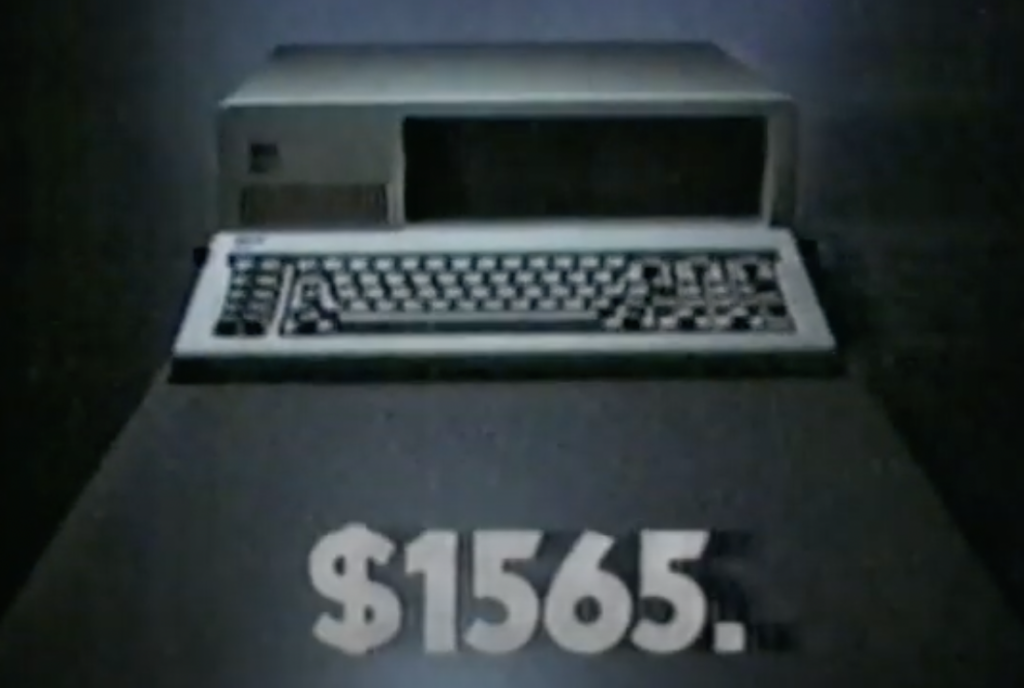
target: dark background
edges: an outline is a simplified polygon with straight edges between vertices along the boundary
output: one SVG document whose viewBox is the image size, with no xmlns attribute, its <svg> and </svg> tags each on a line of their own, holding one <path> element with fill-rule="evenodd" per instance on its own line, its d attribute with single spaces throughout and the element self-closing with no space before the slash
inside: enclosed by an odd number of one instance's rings
<svg viewBox="0 0 1024 688">
<path fill-rule="evenodd" d="M 641 40 L 712 39 L 758 67 L 802 104 L 801 232 L 823 241 L 845 313 L 855 315 L 858 361 L 955 515 L 1017 605 L 1024 607 L 1024 524 L 1018 504 L 1024 492 L 1024 441 L 1017 410 L 1024 387 L 1018 352 L 1024 339 L 1022 133 L 1013 41 L 1024 20 L 1024 4 L 1010 0 L 789 0 L 785 2 L 698 0 L 426 0 L 330 1 L 84 0 L 30 5 L 27 0 L 0 23 L 4 41 L 3 160 L 0 272 L 8 310 L 3 329 L 3 442 L 0 465 L 0 607 L 17 589 L 168 352 L 191 277 L 190 250 L 212 231 L 214 103 L 278 43 L 312 41 Z"/>
</svg>

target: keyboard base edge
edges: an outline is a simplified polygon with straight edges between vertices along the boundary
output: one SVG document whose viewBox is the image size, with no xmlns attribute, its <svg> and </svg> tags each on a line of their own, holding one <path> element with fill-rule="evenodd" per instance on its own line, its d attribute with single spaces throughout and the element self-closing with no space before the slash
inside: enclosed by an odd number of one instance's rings
<svg viewBox="0 0 1024 688">
<path fill-rule="evenodd" d="M 169 382 L 181 384 L 321 382 L 453 381 L 524 380 L 693 377 L 706 378 L 828 377 L 844 375 L 848 365 L 837 352 L 796 355 L 664 355 L 642 356 L 628 355 L 519 357 L 478 355 L 458 357 L 430 358 L 379 356 L 340 359 L 336 358 L 271 359 L 267 358 L 194 359 L 184 358 L 173 360 L 169 370 Z"/>
</svg>

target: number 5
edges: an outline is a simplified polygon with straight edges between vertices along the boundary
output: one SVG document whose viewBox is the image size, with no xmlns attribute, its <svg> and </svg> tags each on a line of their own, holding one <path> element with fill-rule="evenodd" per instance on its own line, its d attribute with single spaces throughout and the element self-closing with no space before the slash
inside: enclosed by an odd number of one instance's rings
<svg viewBox="0 0 1024 688">
<path fill-rule="evenodd" d="M 662 599 L 673 608 L 672 618 L 666 624 L 644 619 L 633 629 L 632 640 L 638 647 L 650 653 L 669 654 L 687 650 L 699 637 L 706 623 L 709 606 L 704 593 L 695 581 L 683 573 L 672 570 L 673 563 L 699 560 L 706 550 L 709 540 L 708 532 L 672 532 L 644 531 L 641 537 L 641 562 L 640 597 L 647 599 Z"/>
<path fill-rule="evenodd" d="M 536 555 L 543 539 L 542 533 L 527 531 L 509 531 L 505 532 L 482 532 L 475 535 L 473 546 L 473 594 L 478 599 L 494 601 L 504 608 L 506 618 L 498 624 L 475 620 L 467 631 L 464 639 L 467 645 L 480 652 L 495 654 L 511 653 L 525 646 L 535 633 L 540 617 L 540 602 L 536 592 L 526 579 L 507 570 L 508 564 L 514 561 L 532 560 Z"/>
</svg>

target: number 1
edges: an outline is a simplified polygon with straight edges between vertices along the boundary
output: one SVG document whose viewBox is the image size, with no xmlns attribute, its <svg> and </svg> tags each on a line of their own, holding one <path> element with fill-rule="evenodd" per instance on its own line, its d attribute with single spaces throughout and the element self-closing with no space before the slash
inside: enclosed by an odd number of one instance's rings
<svg viewBox="0 0 1024 688">
<path fill-rule="evenodd" d="M 449 654 L 457 652 L 458 588 L 457 564 L 458 556 L 458 534 L 449 532 L 427 531 L 406 547 L 406 572 L 411 575 L 419 574 L 423 576 L 424 617 L 423 638 L 426 651 L 433 654 Z"/>
</svg>

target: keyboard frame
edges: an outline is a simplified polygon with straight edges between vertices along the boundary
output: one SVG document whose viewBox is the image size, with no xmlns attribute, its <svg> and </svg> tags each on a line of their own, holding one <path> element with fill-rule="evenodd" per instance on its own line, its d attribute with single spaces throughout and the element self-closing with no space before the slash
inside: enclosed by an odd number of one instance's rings
<svg viewBox="0 0 1024 688">
<path fill-rule="evenodd" d="M 600 222 L 519 224 L 469 223 L 366 230 L 354 229 L 221 232 L 214 236 L 172 352 L 175 362 L 233 360 L 349 361 L 390 359 L 438 361 L 476 357 L 497 358 L 590 356 L 720 356 L 827 354 L 835 352 L 836 343 L 792 234 L 782 229 L 729 223 L 657 222 Z M 359 254 L 486 253 L 550 252 L 557 253 L 637 252 L 648 250 L 740 251 L 777 250 L 779 257 L 777 275 L 795 325 L 794 333 L 619 333 L 353 334 L 334 337 L 282 338 L 277 331 L 281 305 L 268 334 L 251 339 L 217 337 L 213 334 L 230 274 L 227 257 L 232 254 L 264 255 Z"/>
</svg>

